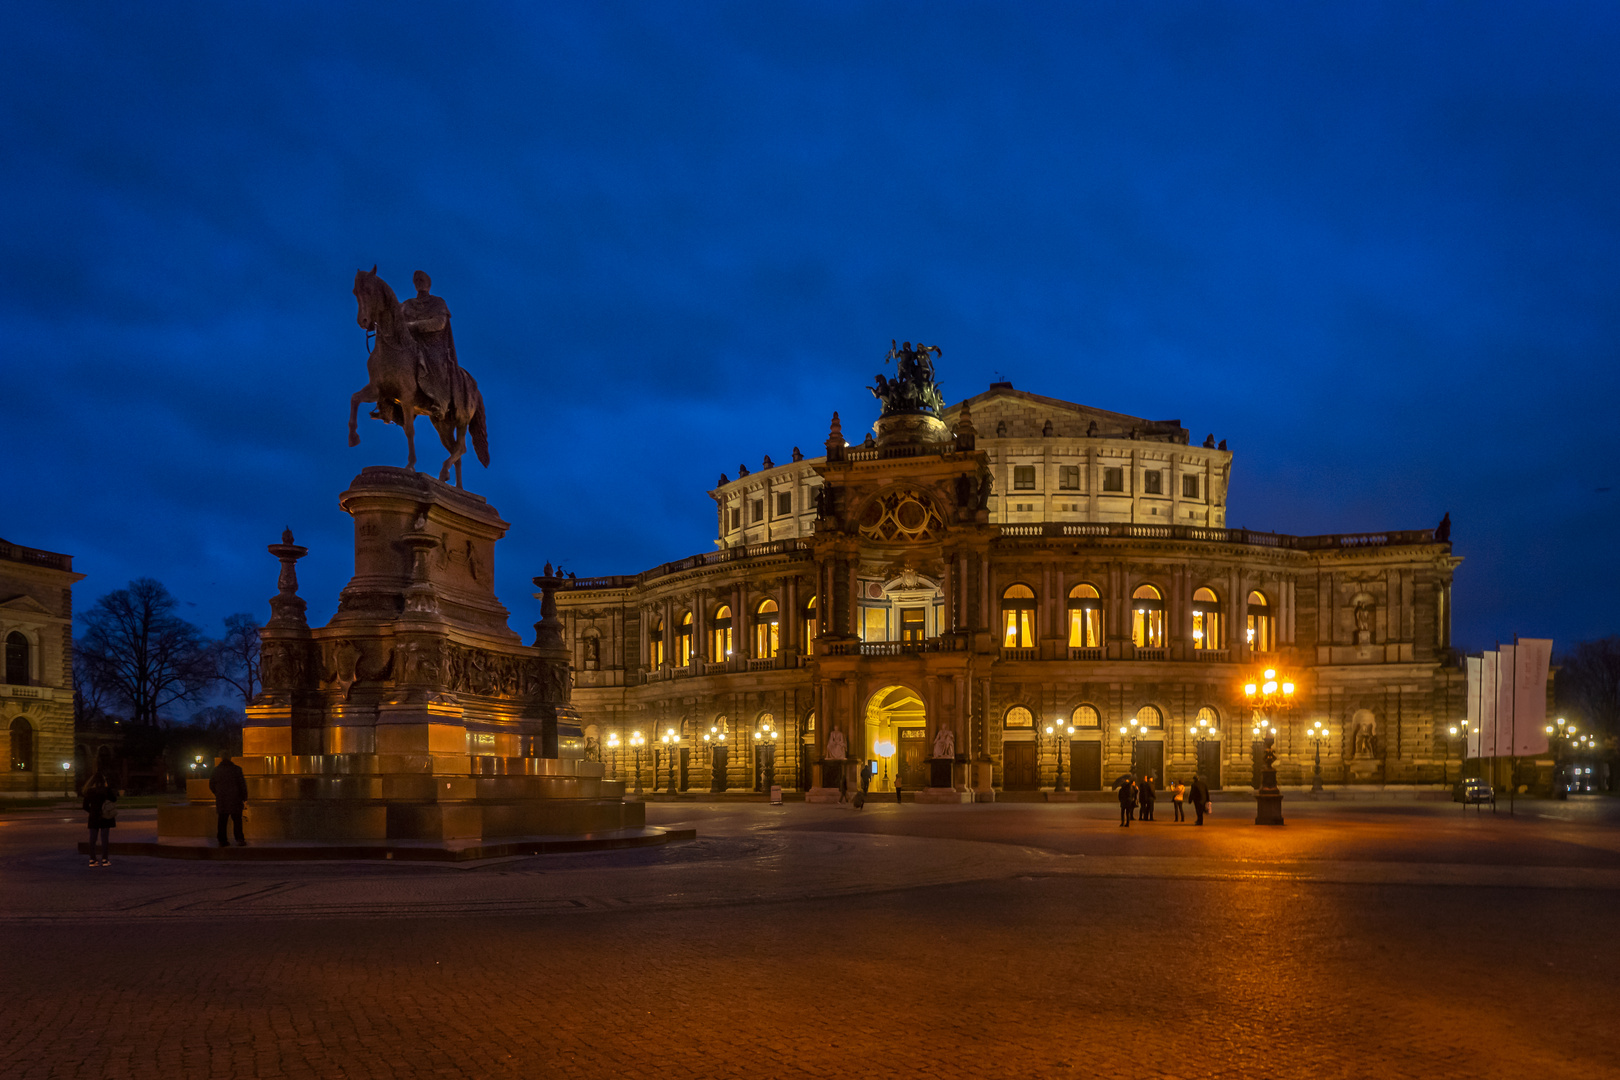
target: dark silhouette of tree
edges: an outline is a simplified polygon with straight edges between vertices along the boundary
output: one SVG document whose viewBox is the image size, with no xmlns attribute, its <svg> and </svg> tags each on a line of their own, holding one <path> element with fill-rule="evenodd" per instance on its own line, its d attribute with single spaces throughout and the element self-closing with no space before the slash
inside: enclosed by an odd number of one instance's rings
<svg viewBox="0 0 1620 1080">
<path fill-rule="evenodd" d="M 82 619 L 86 628 L 78 648 L 94 678 L 99 680 L 111 697 L 128 708 L 134 725 L 156 728 L 160 710 L 177 702 L 192 701 L 216 678 L 213 651 L 198 628 L 175 614 L 177 603 L 165 587 L 155 579 L 143 578 L 131 582 L 128 587 L 102 596 Z"/>
<path fill-rule="evenodd" d="M 88 727 L 108 717 L 107 706 L 111 704 L 112 694 L 107 681 L 92 658 L 86 654 L 82 639 L 74 644 L 73 664 L 74 676 L 74 715 L 76 727 Z"/>
<path fill-rule="evenodd" d="M 241 696 L 244 707 L 252 702 L 260 687 L 260 650 L 259 623 L 249 614 L 239 613 L 225 617 L 226 634 L 213 645 L 216 676 L 219 681 L 232 687 Z"/>
<path fill-rule="evenodd" d="M 1555 695 L 1560 708 L 1576 714 L 1589 725 L 1611 736 L 1620 728 L 1620 635 L 1577 643 L 1557 660 L 1558 668 L 1555 679 Z"/>
</svg>

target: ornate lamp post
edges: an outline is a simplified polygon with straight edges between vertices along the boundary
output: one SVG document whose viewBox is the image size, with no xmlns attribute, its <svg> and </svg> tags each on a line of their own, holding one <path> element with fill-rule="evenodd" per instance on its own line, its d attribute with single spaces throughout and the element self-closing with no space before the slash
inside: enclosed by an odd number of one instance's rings
<svg viewBox="0 0 1620 1080">
<path fill-rule="evenodd" d="M 1045 729 L 1046 734 L 1053 737 L 1056 749 L 1057 761 L 1057 770 L 1054 787 L 1054 794 L 1059 794 L 1067 792 L 1063 770 L 1063 736 L 1065 731 L 1071 738 L 1075 730 L 1072 726 L 1065 727 L 1060 723 L 1055 725 L 1050 723 Z"/>
<path fill-rule="evenodd" d="M 1262 743 L 1264 767 L 1261 774 L 1261 784 L 1256 793 L 1256 824 L 1283 825 L 1282 795 L 1277 786 L 1275 765 L 1276 757 L 1275 746 L 1276 736 L 1275 713 L 1293 708 L 1294 683 L 1290 679 L 1280 678 L 1276 669 L 1267 668 L 1261 678 L 1248 680 L 1244 686 L 1245 698 L 1255 714 L 1254 735 Z"/>
<path fill-rule="evenodd" d="M 753 734 L 756 758 L 756 791 L 768 791 L 774 784 L 774 766 L 775 746 L 781 734 L 767 721 L 760 724 Z"/>
<path fill-rule="evenodd" d="M 1135 752 L 1137 743 L 1141 733 L 1138 719 L 1132 718 L 1127 725 L 1122 725 L 1118 730 L 1121 737 L 1129 739 L 1129 762 L 1128 771 L 1134 780 L 1135 774 Z"/>
<path fill-rule="evenodd" d="M 670 772 L 669 779 L 668 794 L 673 797 L 677 794 L 676 750 L 680 741 L 680 737 L 673 728 L 668 728 L 660 741 L 667 747 L 665 752 Z"/>
<path fill-rule="evenodd" d="M 633 748 L 635 765 L 635 780 L 634 795 L 643 795 L 641 764 L 642 747 L 646 741 L 640 731 L 634 731 L 629 739 L 629 744 Z"/>
<path fill-rule="evenodd" d="M 895 745 L 891 740 L 883 739 L 875 744 L 874 748 L 883 763 L 882 789 L 887 789 L 889 785 L 888 773 L 889 767 L 889 761 L 895 751 Z"/>
<path fill-rule="evenodd" d="M 1572 725 L 1566 725 L 1566 720 L 1560 717 L 1555 720 L 1556 728 L 1553 724 L 1546 726 L 1545 731 L 1549 736 L 1552 743 L 1554 755 L 1554 766 L 1553 783 L 1557 799 L 1564 800 L 1568 797 L 1567 784 L 1564 779 L 1565 761 L 1571 738 L 1576 734 L 1576 728 Z"/>
<path fill-rule="evenodd" d="M 1321 765 L 1321 747 L 1331 736 L 1330 727 L 1319 720 L 1314 722 L 1312 726 L 1304 732 L 1313 745 L 1314 753 L 1314 765 L 1312 789 L 1313 794 L 1323 792 Z"/>
<path fill-rule="evenodd" d="M 711 792 L 719 792 L 724 790 L 721 774 L 716 763 L 716 751 L 725 749 L 727 733 L 719 730 L 718 726 L 711 726 L 708 733 L 704 734 L 703 738 L 708 750 L 708 758 L 711 774 Z"/>
<path fill-rule="evenodd" d="M 1211 724 L 1207 718 L 1199 719 L 1194 730 L 1194 737 L 1196 748 L 1196 755 L 1195 776 L 1202 767 L 1203 753 L 1203 747 L 1208 742 L 1218 742 L 1220 738 L 1218 724 Z"/>
<path fill-rule="evenodd" d="M 607 741 L 607 747 L 611 754 L 611 759 L 613 763 L 613 773 L 614 779 L 618 779 L 619 762 L 618 758 L 620 746 L 620 740 L 617 732 L 610 732 Z"/>
</svg>

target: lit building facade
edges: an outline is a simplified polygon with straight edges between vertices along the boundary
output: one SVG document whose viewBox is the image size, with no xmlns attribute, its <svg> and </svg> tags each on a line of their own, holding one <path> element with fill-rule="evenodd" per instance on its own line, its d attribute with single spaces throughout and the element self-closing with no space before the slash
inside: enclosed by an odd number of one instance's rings
<svg viewBox="0 0 1620 1080">
<path fill-rule="evenodd" d="M 7 734 L 9 751 L 4 772 L 0 774 L 0 793 L 63 792 L 74 785 L 72 586 L 84 576 L 73 571 L 71 556 L 20 546 L 0 540 L 0 644 L 5 652 L 0 677 L 0 727 Z"/>
<path fill-rule="evenodd" d="M 1296 683 L 1295 708 L 1275 717 L 1281 783 L 1309 783 L 1316 747 L 1304 733 L 1324 721 L 1333 733 L 1321 753 L 1328 784 L 1440 783 L 1451 753 L 1444 729 L 1463 714 L 1462 674 L 1450 646 L 1450 593 L 1457 560 L 1434 530 L 1298 537 L 1225 527 L 1231 454 L 1211 437 L 1196 445 L 1179 421 L 1148 421 L 995 385 L 982 394 L 923 415 L 884 415 L 863 442 L 846 438 L 836 413 L 822 454 L 726 478 L 710 494 L 717 506 L 717 549 L 631 575 L 572 580 L 557 596 L 575 666 L 575 702 L 611 768 L 631 776 L 637 731 L 643 788 L 698 791 L 813 787 L 831 731 L 840 731 L 850 759 L 874 762 L 875 791 L 928 789 L 939 730 L 949 728 L 957 762 L 952 783 L 965 799 L 1053 787 L 1100 791 L 1127 770 L 1165 781 L 1201 773 L 1216 786 L 1249 785 L 1259 747 L 1242 687 L 1268 668 Z"/>
</svg>

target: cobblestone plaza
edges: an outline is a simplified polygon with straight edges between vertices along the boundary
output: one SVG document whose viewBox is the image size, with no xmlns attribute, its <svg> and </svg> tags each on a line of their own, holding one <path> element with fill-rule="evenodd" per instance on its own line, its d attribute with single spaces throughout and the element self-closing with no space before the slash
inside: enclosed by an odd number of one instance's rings
<svg viewBox="0 0 1620 1080">
<path fill-rule="evenodd" d="M 505 860 L 463 867 L 377 864 L 201 863 L 125 858 L 91 871 L 71 854 L 79 815 L 38 811 L 0 816 L 0 1075 L 11 1077 L 1035 1076 L 1613 1076 L 1612 1020 L 1620 953 L 1608 928 L 1620 886 L 1620 815 L 1612 802 L 1520 803 L 1516 817 L 1419 802 L 1290 803 L 1287 829 L 1255 829 L 1238 799 L 1219 802 L 1206 828 L 1159 821 L 1121 829 L 1108 805 L 832 806 L 690 802 L 649 804 L 650 824 L 697 827 L 698 841 L 651 851 Z M 121 841 L 153 831 L 150 810 L 120 825 Z"/>
</svg>

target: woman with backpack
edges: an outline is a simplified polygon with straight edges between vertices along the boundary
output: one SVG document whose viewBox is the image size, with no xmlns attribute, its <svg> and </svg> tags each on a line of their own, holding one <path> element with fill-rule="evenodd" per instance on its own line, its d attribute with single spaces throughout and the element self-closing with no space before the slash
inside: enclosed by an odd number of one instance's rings
<svg viewBox="0 0 1620 1080">
<path fill-rule="evenodd" d="M 110 866 L 109 849 L 109 832 L 116 824 L 118 792 L 111 778 L 112 766 L 110 753 L 104 747 L 97 759 L 97 768 L 84 785 L 82 807 L 87 812 L 90 837 L 88 866 L 98 866 L 97 849 L 98 832 L 101 846 L 100 866 Z"/>
</svg>

